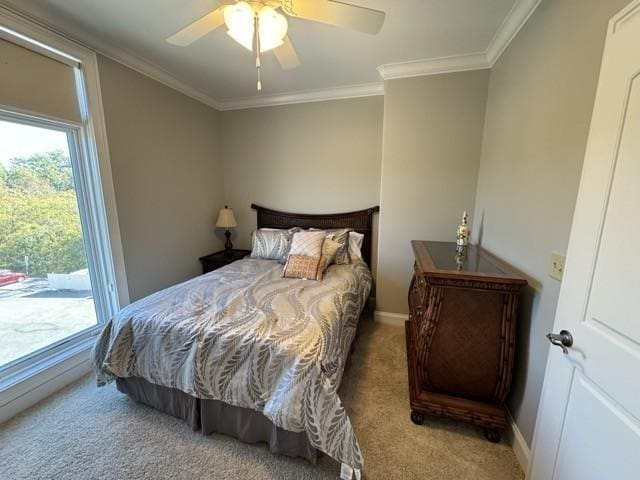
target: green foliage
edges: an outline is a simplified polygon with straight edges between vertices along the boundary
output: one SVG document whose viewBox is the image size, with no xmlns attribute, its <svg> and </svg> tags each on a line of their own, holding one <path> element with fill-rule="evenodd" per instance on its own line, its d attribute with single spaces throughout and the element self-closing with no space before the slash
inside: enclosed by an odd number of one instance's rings
<svg viewBox="0 0 640 480">
<path fill-rule="evenodd" d="M 44 276 L 48 273 L 66 273 L 86 267 L 86 259 L 83 246 L 82 234 L 70 163 L 69 159 L 60 150 L 23 158 L 12 159 L 8 167 L 0 168 L 0 268 L 7 268 L 17 271 L 24 271 L 24 256 L 29 255 L 29 275 L 34 276 Z"/>
<path fill-rule="evenodd" d="M 71 166 L 69 158 L 60 150 L 56 150 L 42 154 L 37 154 L 24 158 L 15 158 L 11 160 L 9 175 L 8 180 L 14 176 L 27 175 L 45 182 L 51 188 L 56 191 L 65 191 L 73 189 L 73 179 Z"/>
<path fill-rule="evenodd" d="M 47 193 L 53 193 L 55 190 L 47 180 L 39 176 L 38 174 L 27 168 L 21 167 L 13 167 L 8 170 L 5 179 L 5 184 L 9 189 L 35 195 L 39 195 Z"/>
</svg>

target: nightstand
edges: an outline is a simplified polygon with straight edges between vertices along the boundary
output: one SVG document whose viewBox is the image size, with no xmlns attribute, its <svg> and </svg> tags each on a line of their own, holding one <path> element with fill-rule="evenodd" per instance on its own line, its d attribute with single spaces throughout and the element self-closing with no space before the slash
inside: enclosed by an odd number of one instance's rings
<svg viewBox="0 0 640 480">
<path fill-rule="evenodd" d="M 210 272 L 243 258 L 252 252 L 249 250 L 241 250 L 233 249 L 228 252 L 224 250 L 219 251 L 200 258 L 199 259 L 202 265 L 203 274 Z"/>
</svg>

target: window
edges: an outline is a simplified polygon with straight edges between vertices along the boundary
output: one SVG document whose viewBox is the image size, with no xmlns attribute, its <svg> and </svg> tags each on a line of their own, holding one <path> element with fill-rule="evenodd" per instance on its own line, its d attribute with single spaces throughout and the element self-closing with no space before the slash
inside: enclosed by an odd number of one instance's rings
<svg viewBox="0 0 640 480">
<path fill-rule="evenodd" d="M 103 323 L 113 316 L 122 304 L 129 303 L 103 117 L 95 53 L 0 7 L 0 54 L 3 58 L 3 73 L 0 77 L 0 409 L 39 385 L 60 375 L 86 355 Z M 24 383 L 34 377 L 36 383 Z"/>
<path fill-rule="evenodd" d="M 77 177 L 78 165 L 74 165 L 79 157 L 74 129 L 33 119 L 27 123 L 18 123 L 13 119 L 0 115 L 0 368 L 96 325 L 97 319 L 85 246 L 85 237 L 78 199 Z"/>
</svg>

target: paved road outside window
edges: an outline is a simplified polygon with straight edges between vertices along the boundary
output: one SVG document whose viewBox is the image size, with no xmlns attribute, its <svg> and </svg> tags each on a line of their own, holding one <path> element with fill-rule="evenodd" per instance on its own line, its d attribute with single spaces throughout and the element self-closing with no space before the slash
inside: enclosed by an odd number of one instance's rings
<svg viewBox="0 0 640 480">
<path fill-rule="evenodd" d="M 46 279 L 29 279 L 23 282 L 0 287 L 0 366 L 96 324 L 96 316 L 91 291 L 63 290 L 51 290 Z"/>
</svg>

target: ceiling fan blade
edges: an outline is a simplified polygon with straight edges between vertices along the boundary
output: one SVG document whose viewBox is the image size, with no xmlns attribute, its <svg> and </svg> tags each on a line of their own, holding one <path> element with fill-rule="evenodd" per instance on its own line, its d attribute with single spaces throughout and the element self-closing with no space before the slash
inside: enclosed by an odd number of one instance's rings
<svg viewBox="0 0 640 480">
<path fill-rule="evenodd" d="M 385 12 L 380 11 L 353 5 L 335 0 L 292 0 L 292 6 L 286 9 L 286 13 L 302 18 L 362 32 L 370 34 L 377 34 L 380 30 L 385 20 Z"/>
<path fill-rule="evenodd" d="M 273 51 L 281 67 L 285 70 L 290 70 L 302 65 L 293 46 L 288 36 L 283 37 L 283 44 L 275 49 Z"/>
<path fill-rule="evenodd" d="M 200 38 L 224 24 L 224 5 L 197 20 L 173 35 L 167 38 L 166 41 L 171 44 L 179 46 L 187 46 L 194 42 Z"/>
</svg>

